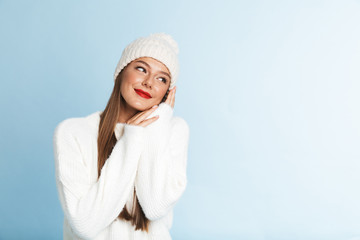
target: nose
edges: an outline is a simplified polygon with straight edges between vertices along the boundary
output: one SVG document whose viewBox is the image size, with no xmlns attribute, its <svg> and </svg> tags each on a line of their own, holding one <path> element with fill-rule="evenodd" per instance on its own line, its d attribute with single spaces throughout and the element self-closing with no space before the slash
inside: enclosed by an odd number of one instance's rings
<svg viewBox="0 0 360 240">
<path fill-rule="evenodd" d="M 153 82 L 152 81 L 152 77 L 151 76 L 147 76 L 143 81 L 142 84 L 143 86 L 147 86 L 146 87 L 151 89 L 152 87 Z"/>
</svg>

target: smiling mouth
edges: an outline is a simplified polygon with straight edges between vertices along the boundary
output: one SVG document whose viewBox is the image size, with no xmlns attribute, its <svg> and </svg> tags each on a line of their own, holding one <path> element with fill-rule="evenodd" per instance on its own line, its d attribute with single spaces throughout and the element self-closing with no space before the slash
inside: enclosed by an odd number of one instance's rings
<svg viewBox="0 0 360 240">
<path fill-rule="evenodd" d="M 151 98 L 152 97 L 143 91 L 139 89 L 135 89 L 135 92 L 140 96 L 147 99 Z"/>
</svg>

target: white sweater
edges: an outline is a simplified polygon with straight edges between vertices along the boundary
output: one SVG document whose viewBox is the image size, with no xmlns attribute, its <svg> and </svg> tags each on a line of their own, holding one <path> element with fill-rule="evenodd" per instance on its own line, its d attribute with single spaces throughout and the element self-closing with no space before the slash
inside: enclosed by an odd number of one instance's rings
<svg viewBox="0 0 360 240">
<path fill-rule="evenodd" d="M 147 239 L 166 240 L 171 239 L 169 231 L 172 225 L 172 209 L 185 190 L 187 181 L 186 174 L 187 156 L 189 137 L 189 127 L 185 120 L 179 117 L 174 117 L 172 107 L 166 103 L 162 103 L 148 118 L 158 114 L 160 118 L 146 127 L 117 123 L 114 130 L 117 140 L 111 154 L 102 168 L 100 177 L 98 180 L 97 163 L 97 137 L 101 111 L 92 114 L 81 118 L 70 118 L 63 121 L 56 127 L 54 134 L 55 174 L 59 198 L 64 214 L 63 239 L 70 239 L 138 240 Z M 124 206 L 131 212 L 133 199 L 134 187 L 140 204 L 146 216 L 150 221 L 148 233 L 134 228 L 128 221 L 117 218 Z"/>
</svg>

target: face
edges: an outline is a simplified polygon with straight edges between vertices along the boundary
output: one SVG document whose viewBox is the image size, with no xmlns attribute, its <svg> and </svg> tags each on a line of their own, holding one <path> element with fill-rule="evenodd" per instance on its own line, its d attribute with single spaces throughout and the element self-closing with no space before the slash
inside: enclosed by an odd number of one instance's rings
<svg viewBox="0 0 360 240">
<path fill-rule="evenodd" d="M 165 65 L 159 61 L 149 57 L 142 57 L 131 61 L 123 70 L 122 78 L 120 86 L 120 90 L 124 101 L 120 104 L 124 104 L 126 108 L 130 108 L 139 111 L 143 111 L 150 108 L 155 105 L 159 104 L 166 93 L 170 85 L 170 79 L 171 81 L 170 73 Z"/>
</svg>

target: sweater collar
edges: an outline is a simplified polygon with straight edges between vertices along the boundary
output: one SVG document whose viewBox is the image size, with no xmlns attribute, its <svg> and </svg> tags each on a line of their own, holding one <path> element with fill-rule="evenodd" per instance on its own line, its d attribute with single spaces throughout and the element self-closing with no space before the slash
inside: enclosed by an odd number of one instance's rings
<svg viewBox="0 0 360 240">
<path fill-rule="evenodd" d="M 117 140 L 119 140 L 119 139 L 123 134 L 125 123 L 119 123 L 121 122 L 117 123 L 116 124 L 114 130 L 115 135 Z"/>
</svg>

